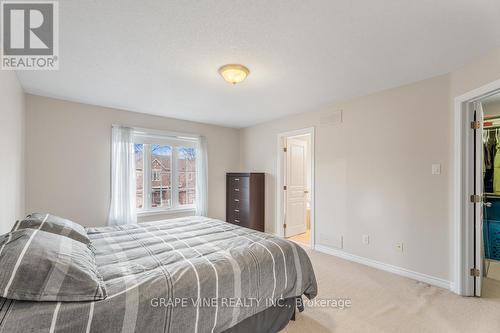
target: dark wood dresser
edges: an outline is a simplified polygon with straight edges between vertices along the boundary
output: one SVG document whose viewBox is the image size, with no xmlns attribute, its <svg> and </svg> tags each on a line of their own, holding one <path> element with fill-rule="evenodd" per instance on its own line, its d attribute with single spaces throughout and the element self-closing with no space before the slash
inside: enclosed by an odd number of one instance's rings
<svg viewBox="0 0 500 333">
<path fill-rule="evenodd" d="M 265 201 L 265 173 L 227 173 L 226 178 L 226 222 L 264 232 L 264 221 L 265 217 L 264 213 Z"/>
</svg>

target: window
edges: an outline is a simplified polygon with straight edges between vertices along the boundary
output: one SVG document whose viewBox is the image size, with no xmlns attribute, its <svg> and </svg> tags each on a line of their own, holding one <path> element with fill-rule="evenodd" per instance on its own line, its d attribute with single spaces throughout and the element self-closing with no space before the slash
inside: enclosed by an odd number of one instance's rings
<svg viewBox="0 0 500 333">
<path fill-rule="evenodd" d="M 140 210 L 144 207 L 144 156 L 143 152 L 144 146 L 143 144 L 135 144 L 134 147 L 135 156 L 136 180 L 136 208 Z"/>
<path fill-rule="evenodd" d="M 178 180 L 179 203 L 182 205 L 190 205 L 194 204 L 195 200 L 196 174 L 196 152 L 194 148 L 179 147 L 177 155 L 178 156 L 177 160 Z"/>
<path fill-rule="evenodd" d="M 136 186 L 136 206 L 139 212 L 158 211 L 185 208 L 194 208 L 196 197 L 196 154 L 195 141 L 188 139 L 168 138 L 156 135 L 137 134 L 135 138 Z"/>
</svg>

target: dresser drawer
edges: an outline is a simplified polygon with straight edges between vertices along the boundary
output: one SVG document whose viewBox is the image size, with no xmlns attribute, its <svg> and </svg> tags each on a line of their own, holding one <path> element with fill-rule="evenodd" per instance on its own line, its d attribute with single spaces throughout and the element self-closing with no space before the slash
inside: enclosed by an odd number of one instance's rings
<svg viewBox="0 0 500 333">
<path fill-rule="evenodd" d="M 240 216 L 244 216 L 248 217 L 249 213 L 250 204 L 247 196 L 245 199 L 245 195 L 238 195 L 233 194 L 228 200 L 227 205 L 227 213 L 232 215 L 236 214 Z"/>
<path fill-rule="evenodd" d="M 244 189 L 231 189 L 233 190 L 228 190 L 227 197 L 231 204 L 232 203 L 241 204 L 247 201 L 249 201 L 249 191 L 245 191 Z"/>
<path fill-rule="evenodd" d="M 249 216 L 248 211 L 235 208 L 229 210 L 227 216 L 227 222 L 229 222 L 237 225 L 246 226 L 248 225 Z"/>
<path fill-rule="evenodd" d="M 228 182 L 228 189 L 229 191 L 238 192 L 243 192 L 248 191 L 249 187 L 249 177 L 229 177 Z"/>
</svg>

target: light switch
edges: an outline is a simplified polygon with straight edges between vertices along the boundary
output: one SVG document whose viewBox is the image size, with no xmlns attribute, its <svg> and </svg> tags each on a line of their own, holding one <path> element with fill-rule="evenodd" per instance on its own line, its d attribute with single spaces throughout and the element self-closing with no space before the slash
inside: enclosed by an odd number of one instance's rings
<svg viewBox="0 0 500 333">
<path fill-rule="evenodd" d="M 432 164 L 432 175 L 440 175 L 441 173 L 441 165 L 439 164 Z"/>
</svg>

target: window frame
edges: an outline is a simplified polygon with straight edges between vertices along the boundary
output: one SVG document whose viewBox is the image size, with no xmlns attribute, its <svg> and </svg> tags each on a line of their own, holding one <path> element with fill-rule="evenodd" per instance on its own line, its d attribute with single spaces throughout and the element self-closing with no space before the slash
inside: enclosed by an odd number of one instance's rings
<svg viewBox="0 0 500 333">
<path fill-rule="evenodd" d="M 179 205 L 179 200 L 178 163 L 178 148 L 194 148 L 197 152 L 198 137 L 193 137 L 182 135 L 171 134 L 163 132 L 151 131 L 134 131 L 134 144 L 143 144 L 143 208 L 137 208 L 137 214 L 141 216 L 163 214 L 173 213 L 187 211 L 195 211 L 196 204 Z M 152 199 L 152 187 L 151 148 L 152 144 L 166 145 L 170 146 L 172 150 L 171 165 L 171 178 L 170 183 L 171 199 L 171 203 L 169 207 L 162 207 L 158 208 L 152 207 L 151 201 Z M 196 154 L 196 159 L 198 158 L 198 154 Z"/>
</svg>

